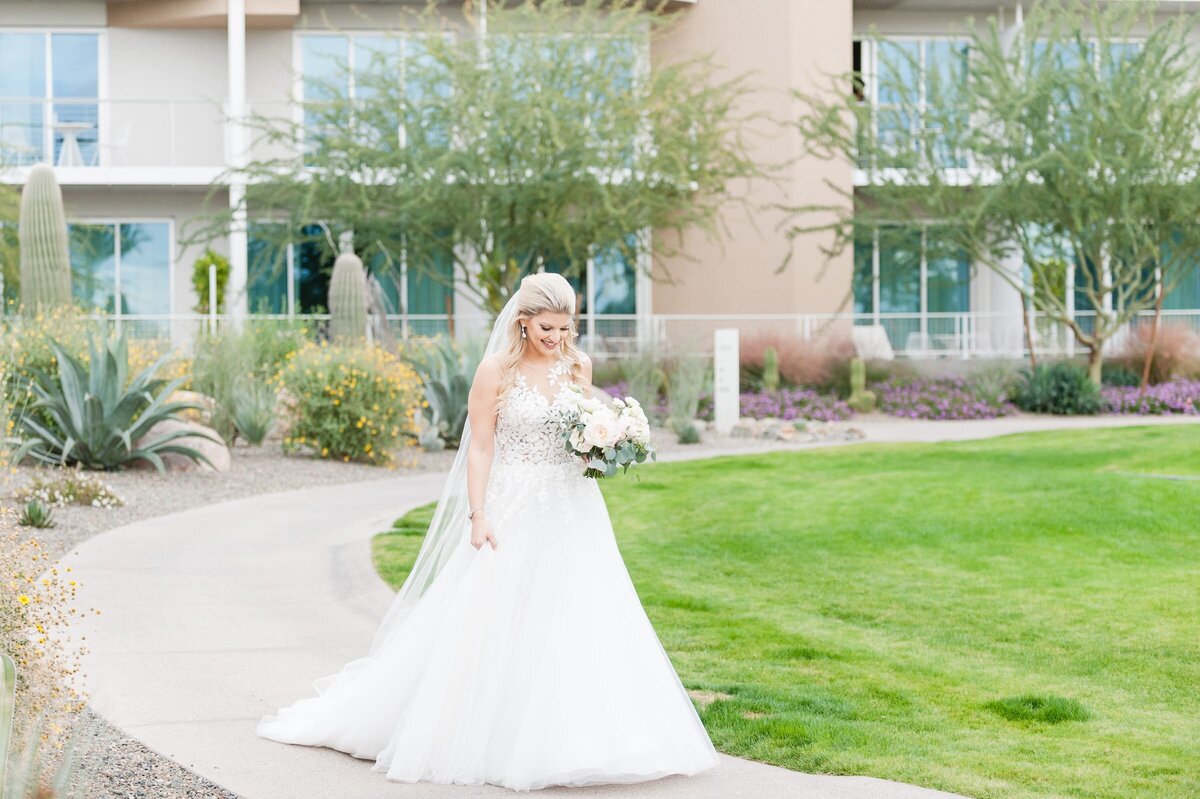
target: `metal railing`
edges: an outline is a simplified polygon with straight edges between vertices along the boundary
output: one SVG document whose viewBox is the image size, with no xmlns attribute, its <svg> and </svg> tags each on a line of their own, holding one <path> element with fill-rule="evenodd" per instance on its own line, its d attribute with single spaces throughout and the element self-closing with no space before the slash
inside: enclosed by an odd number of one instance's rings
<svg viewBox="0 0 1200 799">
<path fill-rule="evenodd" d="M 226 102 L 221 99 L 125 99 L 0 97 L 0 165 L 20 167 L 43 162 L 65 167 L 223 167 L 226 163 Z"/>
<path fill-rule="evenodd" d="M 715 329 L 736 327 L 743 337 L 793 338 L 810 341 L 867 337 L 893 357 L 921 359 L 1020 358 L 1028 356 L 1024 324 L 1020 313 L 971 312 L 928 314 L 706 314 L 584 315 L 578 319 L 582 347 L 598 357 L 621 357 L 650 347 L 680 351 L 710 351 Z M 215 314 L 167 314 L 163 315 L 96 315 L 91 318 L 113 331 L 122 331 L 134 338 L 165 339 L 183 347 L 207 331 L 219 331 L 236 322 L 228 316 Z M 489 320 L 477 311 L 465 314 L 388 314 L 385 328 L 376 327 L 374 336 L 396 341 L 448 333 L 460 337 L 487 332 Z M 1039 356 L 1066 357 L 1084 353 L 1067 326 L 1036 313 L 1030 320 L 1034 348 Z M 243 318 L 251 323 L 301 326 L 309 338 L 320 339 L 328 335 L 328 314 L 252 314 Z M 1144 312 L 1122 327 L 1108 342 L 1109 352 L 1120 351 L 1141 326 L 1152 323 L 1153 312 Z M 1200 334 L 1200 309 L 1162 311 L 1163 326 L 1181 326 Z M 1075 319 L 1086 328 L 1095 314 L 1081 311 Z"/>
</svg>

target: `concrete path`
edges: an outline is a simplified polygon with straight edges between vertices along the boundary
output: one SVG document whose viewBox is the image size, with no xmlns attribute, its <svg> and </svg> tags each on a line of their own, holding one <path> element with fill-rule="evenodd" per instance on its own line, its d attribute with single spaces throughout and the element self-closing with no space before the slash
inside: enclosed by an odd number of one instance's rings
<svg viewBox="0 0 1200 799">
<path fill-rule="evenodd" d="M 141 742 L 247 799 L 370 799 L 374 797 L 486 797 L 511 795 L 504 788 L 393 784 L 366 762 L 328 749 L 284 745 L 255 736 L 258 718 L 313 692 L 311 682 L 363 654 L 393 595 L 371 567 L 370 538 L 404 512 L 437 497 L 443 477 L 435 475 L 390 479 L 268 495 L 221 503 L 131 524 L 93 537 L 63 560 L 81 583 L 82 604 L 103 609 L 77 625 L 90 650 L 82 665 L 94 709 Z M 930 799 L 951 795 L 868 778 L 811 776 L 723 755 L 720 768 L 690 779 L 671 778 L 641 785 L 542 790 L 538 796 L 703 797 L 800 797 L 807 799 Z M 971 423 L 867 422 L 868 441 L 984 437 L 1052 426 L 1075 426 L 1076 419 Z"/>
</svg>

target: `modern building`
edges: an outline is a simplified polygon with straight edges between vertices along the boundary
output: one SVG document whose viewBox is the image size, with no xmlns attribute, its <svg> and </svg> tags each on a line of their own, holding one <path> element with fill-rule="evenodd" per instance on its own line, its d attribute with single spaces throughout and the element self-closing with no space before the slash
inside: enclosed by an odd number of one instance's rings
<svg viewBox="0 0 1200 799">
<path fill-rule="evenodd" d="M 229 121 L 248 109 L 290 113 L 291 99 L 333 58 L 350 61 L 373 46 L 404 3 L 265 0 L 0 0 L 0 180 L 19 185 L 33 162 L 53 163 L 63 190 L 70 225 L 76 292 L 82 300 L 132 324 L 186 338 L 196 326 L 192 271 L 204 247 L 179 244 L 206 208 L 228 207 L 242 189 L 224 177 L 240 158 L 255 157 L 245 130 Z M 874 245 L 827 260 L 816 237 L 796 242 L 789 267 L 779 270 L 790 249 L 772 206 L 835 202 L 833 185 L 851 188 L 857 178 L 851 166 L 805 157 L 798 135 L 764 130 L 757 147 L 763 163 L 789 163 L 778 184 L 751 186 L 754 206 L 729 209 L 719 241 L 694 232 L 686 241 L 686 257 L 654 258 L 654 232 L 644 237 L 651 249 L 635 261 L 596 259 L 583 283 L 587 329 L 600 339 L 638 335 L 698 336 L 717 326 L 763 327 L 812 336 L 835 318 L 881 326 L 893 350 L 915 354 L 967 355 L 1020 352 L 1020 306 L 1015 290 L 963 259 L 920 259 L 919 275 L 898 274 L 896 253 Z M 1005 0 L 679 0 L 669 5 L 680 18 L 670 34 L 652 45 L 651 64 L 710 50 L 731 74 L 749 72 L 764 91 L 754 96 L 778 118 L 797 111 L 786 91 L 821 86 L 828 76 L 858 67 L 869 73 L 879 55 L 864 37 L 869 30 L 916 54 L 926 72 L 953 55 L 955 38 L 971 16 L 997 15 L 1016 25 L 1018 2 Z M 243 233 L 215 238 L 210 246 L 231 258 L 233 271 L 230 312 L 302 315 L 325 303 L 328 258 L 312 245 L 289 246 L 285 253 L 269 252 L 250 218 Z M 415 272 L 401 275 L 392 300 L 398 329 L 421 332 L 444 327 L 447 311 L 464 320 L 477 315 L 466 296 Z M 1169 301 L 1173 312 L 1200 319 L 1200 272 Z M 1159 4 L 1184 14 L 1200 7 L 1195 1 Z M 916 230 L 906 246 L 923 252 L 923 231 Z M 868 79 L 865 99 L 879 102 Z"/>
</svg>

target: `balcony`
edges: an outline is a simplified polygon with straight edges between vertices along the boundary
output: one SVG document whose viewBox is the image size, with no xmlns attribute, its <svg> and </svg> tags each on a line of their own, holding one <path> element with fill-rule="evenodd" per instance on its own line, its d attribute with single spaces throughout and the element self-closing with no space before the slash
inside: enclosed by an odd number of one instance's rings
<svg viewBox="0 0 1200 799">
<path fill-rule="evenodd" d="M 0 181 L 22 184 L 29 167 L 37 163 L 52 163 L 63 185 L 208 185 L 226 169 L 227 160 L 225 104 L 221 99 L 56 99 L 0 97 Z"/>
</svg>

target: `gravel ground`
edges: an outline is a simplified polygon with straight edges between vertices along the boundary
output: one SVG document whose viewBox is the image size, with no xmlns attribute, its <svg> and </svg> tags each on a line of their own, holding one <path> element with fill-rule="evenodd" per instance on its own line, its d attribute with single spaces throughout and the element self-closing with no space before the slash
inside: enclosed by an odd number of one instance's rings
<svg viewBox="0 0 1200 799">
<path fill-rule="evenodd" d="M 448 469 L 455 452 L 426 453 L 418 451 L 406 456 L 396 470 L 283 455 L 277 442 L 259 448 L 236 447 L 229 472 L 177 472 L 160 475 L 152 470 L 138 470 L 99 475 L 126 504 L 116 508 L 68 507 L 54 510 L 56 527 L 33 531 L 55 558 L 63 557 L 74 546 L 99 533 L 139 520 L 224 500 L 293 489 L 385 478 Z M 152 751 L 87 707 L 76 722 L 74 740 L 82 774 L 90 776 L 84 796 L 93 799 L 238 799 L 234 795 L 168 758 Z M 706 430 L 702 444 L 680 446 L 668 431 L 659 430 L 655 437 L 664 458 L 677 453 L 695 457 L 705 452 L 753 452 L 798 446 L 782 442 L 724 436 Z M 0 483 L 0 505 L 12 505 L 12 491 L 28 483 L 34 471 L 19 467 Z"/>
<path fill-rule="evenodd" d="M 251 495 L 448 469 L 453 452 L 412 453 L 394 470 L 371 466 L 284 456 L 277 443 L 258 448 L 236 447 L 229 472 L 180 472 L 164 474 L 139 470 L 99 475 L 126 504 L 116 508 L 68 507 L 54 510 L 56 527 L 32 531 L 56 559 L 66 554 L 72 547 L 96 534 L 143 519 L 193 507 Z M 223 789 L 168 758 L 153 751 L 115 727 L 88 707 L 75 722 L 74 742 L 82 775 L 89 776 L 83 796 L 87 799 L 235 799 L 236 795 Z M 0 505 L 12 504 L 12 491 L 27 483 L 33 471 L 20 467 L 0 484 Z"/>
<path fill-rule="evenodd" d="M 222 473 L 207 471 L 171 472 L 161 475 L 152 469 L 98 474 L 124 502 L 123 506 L 111 509 L 71 506 L 54 510 L 55 527 L 37 531 L 37 536 L 57 559 L 72 547 L 98 533 L 140 520 L 194 507 L 243 497 L 302 488 L 378 479 L 448 469 L 454 452 L 425 453 L 418 451 L 405 455 L 396 469 L 283 455 L 278 443 L 269 443 L 261 447 L 235 447 L 231 470 Z M 34 469 L 20 467 L 0 489 L 0 500 L 11 505 L 13 491 L 28 483 Z"/>
</svg>

